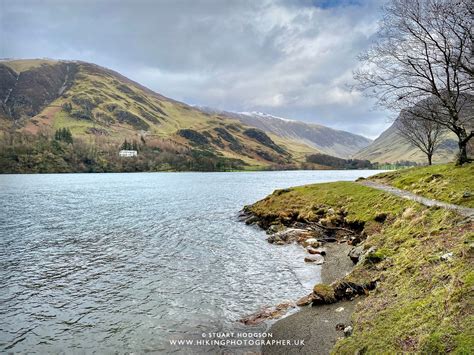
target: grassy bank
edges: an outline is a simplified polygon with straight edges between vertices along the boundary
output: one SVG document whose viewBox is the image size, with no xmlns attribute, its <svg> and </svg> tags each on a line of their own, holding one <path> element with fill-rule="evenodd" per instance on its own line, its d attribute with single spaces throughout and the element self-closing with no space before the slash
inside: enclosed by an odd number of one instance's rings
<svg viewBox="0 0 474 355">
<path fill-rule="evenodd" d="M 436 208 L 427 208 L 415 202 L 401 199 L 380 191 L 349 182 L 339 182 L 298 187 L 278 191 L 247 208 L 266 225 L 284 223 L 293 220 L 331 225 L 332 216 L 344 215 L 344 225 L 363 232 L 365 240 L 362 244 L 365 250 L 372 249 L 363 262 L 359 262 L 344 280 L 362 285 L 377 280 L 377 287 L 358 304 L 352 318 L 354 330 L 351 336 L 339 340 L 333 350 L 336 354 L 417 352 L 422 353 L 469 353 L 474 347 L 474 320 L 472 316 L 474 236 L 473 223 L 447 210 Z M 450 196 L 450 190 L 458 190 L 459 185 L 472 188 L 472 184 L 465 185 L 465 177 L 473 167 L 466 167 L 456 170 L 445 167 L 431 167 L 454 183 L 446 185 L 442 196 Z M 383 174 L 384 181 L 397 183 L 408 177 L 416 181 L 427 177 L 425 168 Z M 437 197 L 437 193 L 420 182 L 417 189 Z"/>
</svg>

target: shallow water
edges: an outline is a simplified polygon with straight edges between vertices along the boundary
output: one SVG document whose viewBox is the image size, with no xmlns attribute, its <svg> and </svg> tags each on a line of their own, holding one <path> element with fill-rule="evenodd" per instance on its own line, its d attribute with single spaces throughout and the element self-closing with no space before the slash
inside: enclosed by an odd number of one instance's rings
<svg viewBox="0 0 474 355">
<path fill-rule="evenodd" d="M 169 339 L 177 339 L 202 332 L 238 328 L 235 321 L 265 305 L 270 305 L 305 295 L 319 277 L 319 267 L 303 263 L 303 249 L 295 245 L 282 247 L 268 244 L 262 231 L 238 221 L 237 216 L 241 207 L 264 197 L 277 188 L 327 181 L 348 180 L 371 175 L 375 171 L 286 171 L 282 172 L 208 173 L 69 174 L 61 175 L 0 175 L 1 216 L 0 220 L 0 350 L 43 353 L 60 352 L 170 352 Z"/>
</svg>

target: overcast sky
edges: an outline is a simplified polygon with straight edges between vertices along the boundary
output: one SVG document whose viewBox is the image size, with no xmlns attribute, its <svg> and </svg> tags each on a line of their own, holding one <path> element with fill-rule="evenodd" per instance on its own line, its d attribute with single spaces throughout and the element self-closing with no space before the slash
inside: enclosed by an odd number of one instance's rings
<svg viewBox="0 0 474 355">
<path fill-rule="evenodd" d="M 390 116 L 387 112 L 374 110 L 372 102 L 357 92 L 351 90 L 352 72 L 357 65 L 357 54 L 369 45 L 377 28 L 382 0 L 171 0 L 0 0 L 0 58 L 34 58 L 79 59 L 111 68 L 166 96 L 189 103 L 234 111 L 260 111 L 284 117 L 318 123 L 375 138 L 388 126 Z"/>
</svg>

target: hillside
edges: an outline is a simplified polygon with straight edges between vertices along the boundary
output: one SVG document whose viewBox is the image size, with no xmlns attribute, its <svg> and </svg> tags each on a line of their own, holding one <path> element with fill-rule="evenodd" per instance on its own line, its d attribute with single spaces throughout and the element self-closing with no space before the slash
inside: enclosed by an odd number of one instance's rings
<svg viewBox="0 0 474 355">
<path fill-rule="evenodd" d="M 44 135 L 52 137 L 55 131 L 61 128 L 68 128 L 75 139 L 100 148 L 109 154 L 116 153 L 124 140 L 141 142 L 148 148 L 153 147 L 162 152 L 167 149 L 169 154 L 182 155 L 192 158 L 196 153 L 210 159 L 219 160 L 223 165 L 227 161 L 239 168 L 266 168 L 274 166 L 290 166 L 304 161 L 306 154 L 317 152 L 315 148 L 287 137 L 279 137 L 246 125 L 232 117 L 219 114 L 210 114 L 180 102 L 164 97 L 113 71 L 93 64 L 75 61 L 33 60 L 0 61 L 0 95 L 2 102 L 0 113 L 0 126 L 5 140 L 7 135 L 18 134 L 33 136 Z M 8 154 L 16 153 L 9 150 Z"/>
<path fill-rule="evenodd" d="M 426 164 L 426 155 L 422 153 L 419 149 L 412 145 L 397 133 L 396 124 L 395 122 L 377 138 L 372 143 L 355 154 L 353 158 L 362 159 L 366 159 L 373 162 L 384 163 L 393 163 L 405 161 L 420 163 Z M 433 156 L 433 163 L 437 164 L 450 162 L 454 160 L 457 149 L 457 142 L 454 136 L 448 135 L 440 145 Z"/>
<path fill-rule="evenodd" d="M 259 112 L 222 112 L 221 112 L 238 120 L 244 124 L 259 128 L 269 134 L 272 134 L 292 140 L 300 141 L 324 154 L 330 155 L 342 158 L 350 158 L 357 152 L 371 144 L 372 140 L 362 136 L 344 131 L 334 129 L 320 125 L 307 123 L 301 121 L 291 120 Z M 207 108 L 201 108 L 209 112 L 219 113 L 220 111 Z"/>
</svg>

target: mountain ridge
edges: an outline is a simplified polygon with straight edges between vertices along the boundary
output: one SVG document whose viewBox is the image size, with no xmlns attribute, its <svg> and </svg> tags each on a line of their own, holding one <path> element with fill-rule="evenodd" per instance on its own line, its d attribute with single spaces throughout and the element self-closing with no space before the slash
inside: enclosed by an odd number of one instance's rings
<svg viewBox="0 0 474 355">
<path fill-rule="evenodd" d="M 308 123 L 301 121 L 280 117 L 265 113 L 259 112 L 236 112 L 220 110 L 203 106 L 196 106 L 202 110 L 209 113 L 217 113 L 229 115 L 243 123 L 261 129 L 265 132 L 292 139 L 296 139 L 316 149 L 321 153 L 343 158 L 351 158 L 360 150 L 372 143 L 372 140 L 363 136 L 313 123 Z"/>
</svg>

